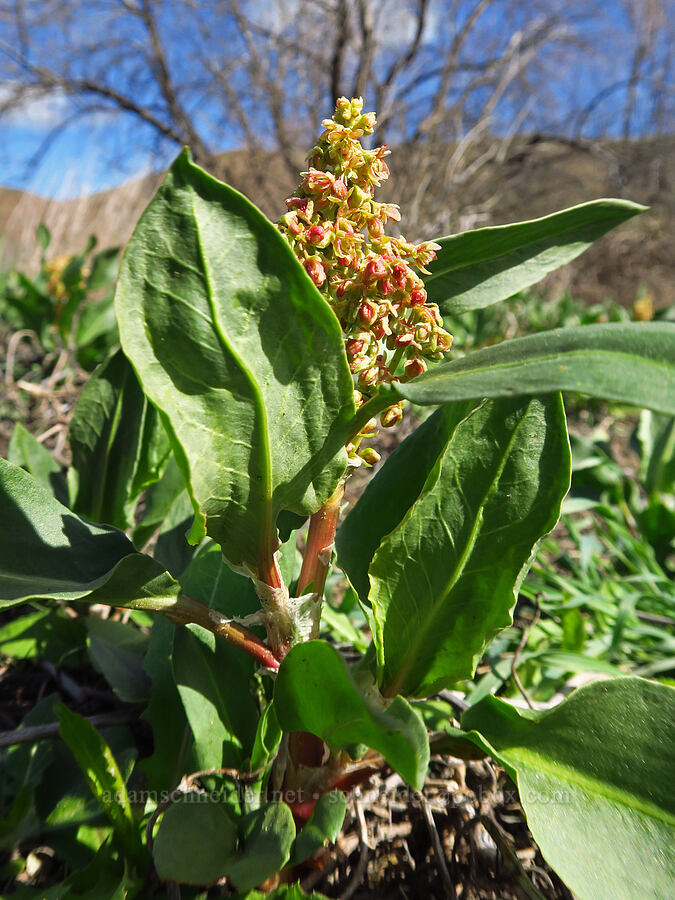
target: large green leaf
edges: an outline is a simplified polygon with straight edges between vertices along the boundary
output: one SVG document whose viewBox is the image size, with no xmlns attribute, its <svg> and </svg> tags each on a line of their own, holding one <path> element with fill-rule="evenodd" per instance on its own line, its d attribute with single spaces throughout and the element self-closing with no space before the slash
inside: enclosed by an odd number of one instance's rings
<svg viewBox="0 0 675 900">
<path fill-rule="evenodd" d="M 437 411 L 392 454 L 346 519 L 337 536 L 338 559 L 364 603 L 371 605 L 381 687 L 385 692 L 424 697 L 455 681 L 471 676 L 488 640 L 509 624 L 517 590 L 537 542 L 557 521 L 561 503 L 569 486 L 570 462 L 564 412 L 559 394 L 541 399 L 483 401 L 479 404 L 452 404 Z"/>
<path fill-rule="evenodd" d="M 392 392 L 416 403 L 433 405 L 483 397 L 523 396 L 569 390 L 652 409 L 658 412 L 675 414 L 675 323 L 603 324 L 557 329 L 512 340 L 479 350 L 463 358 L 441 363 L 409 383 L 393 386 L 378 399 L 384 407 Z"/>
<path fill-rule="evenodd" d="M 315 511 L 332 493 L 346 465 L 342 427 L 354 412 L 352 385 L 338 321 L 274 226 L 245 198 L 192 164 L 186 151 L 179 156 L 136 229 L 122 263 L 116 303 L 122 345 L 152 402 L 163 412 L 178 462 L 191 489 L 196 516 L 192 537 L 197 542 L 206 532 L 221 544 L 231 563 L 256 565 L 262 550 L 276 544 L 276 516 L 283 508 L 305 514 Z"/>
<path fill-rule="evenodd" d="M 325 641 L 311 641 L 294 646 L 282 663 L 275 684 L 275 711 L 282 727 L 286 732 L 307 731 L 320 737 L 332 747 L 337 748 L 351 744 L 364 744 L 380 752 L 405 780 L 419 790 L 423 785 L 429 758 L 429 749 L 426 730 L 418 713 L 401 697 L 396 697 L 388 705 L 372 690 L 367 696 L 360 688 L 339 654 Z"/>
<path fill-rule="evenodd" d="M 258 715 L 256 705 L 251 698 L 250 683 L 255 670 L 255 662 L 236 648 L 195 625 L 176 630 L 173 649 L 173 668 L 175 680 L 194 738 L 193 753 L 199 768 L 239 767 L 254 746 Z M 260 608 L 249 579 L 235 573 L 225 564 L 218 546 L 211 544 L 198 552 L 186 569 L 181 579 L 185 591 L 191 597 L 230 615 L 245 616 Z"/>
<path fill-rule="evenodd" d="M 57 501 L 48 489 L 34 481 L 24 470 L 0 458 L 0 512 L 3 524 L 3 538 L 0 544 L 0 607 L 10 606 L 36 598 L 74 600 L 118 606 L 170 608 L 175 602 L 181 586 L 151 557 L 136 552 L 134 546 L 122 532 L 110 527 L 92 525 L 81 519 Z"/>
<path fill-rule="evenodd" d="M 273 802 L 244 816 L 239 825 L 240 846 L 237 855 L 227 863 L 226 873 L 238 890 L 245 891 L 254 888 L 281 870 L 288 861 L 296 834 L 295 824 L 290 808 L 283 802 Z"/>
<path fill-rule="evenodd" d="M 143 664 L 152 681 L 150 701 L 142 717 L 153 729 L 153 754 L 141 761 L 139 766 L 147 777 L 149 791 L 172 791 L 186 772 L 196 771 L 198 767 L 192 756 L 192 734 L 173 675 L 172 661 L 175 625 L 162 616 L 157 616 L 153 624 L 147 653 Z"/>
<path fill-rule="evenodd" d="M 132 367 L 121 351 L 117 352 L 99 367 L 87 383 L 75 408 L 69 430 L 69 437 L 72 453 L 72 463 L 69 473 L 71 504 L 74 511 L 92 521 L 106 523 L 125 530 L 132 522 L 137 500 L 144 489 L 159 479 L 170 452 L 168 440 L 156 411 L 145 398 Z"/>
<path fill-rule="evenodd" d="M 272 803 L 245 816 L 235 825 L 222 802 L 213 802 L 207 794 L 202 796 L 188 795 L 169 807 L 160 824 L 153 848 L 154 861 L 160 877 L 181 883 L 206 884 L 226 875 L 240 891 L 250 890 L 281 870 L 288 859 L 295 835 L 294 821 L 289 807 L 282 803 Z"/>
<path fill-rule="evenodd" d="M 509 771 L 516 782 L 530 829 L 544 856 L 580 900 L 660 900 L 671 895 L 675 878 L 675 784 L 672 768 L 675 751 L 675 689 L 637 678 L 620 678 L 584 686 L 556 708 L 544 713 L 519 713 L 510 704 L 489 696 L 463 714 L 462 728 L 472 730 L 472 738 Z"/>
<path fill-rule="evenodd" d="M 188 794 L 171 805 L 164 814 L 154 841 L 153 856 L 158 875 L 165 880 L 195 884 L 206 884 L 223 876 L 227 870 L 227 862 L 235 852 L 237 837 L 236 826 L 223 803 L 196 795 Z"/>
<path fill-rule="evenodd" d="M 139 829 L 134 820 L 124 779 L 116 760 L 109 747 L 90 722 L 67 708 L 62 704 L 58 704 L 56 709 L 60 722 L 60 734 L 71 750 L 91 789 L 111 823 L 124 851 L 134 860 L 139 861 L 143 854 Z"/>
<path fill-rule="evenodd" d="M 439 304 L 443 314 L 451 315 L 471 309 L 480 309 L 507 298 L 541 280 L 544 276 L 574 259 L 606 232 L 646 209 L 638 204 L 618 199 L 601 199 L 589 202 L 537 219 L 500 226 L 487 227 L 438 239 L 440 246 L 425 283 L 430 299 Z"/>
</svg>

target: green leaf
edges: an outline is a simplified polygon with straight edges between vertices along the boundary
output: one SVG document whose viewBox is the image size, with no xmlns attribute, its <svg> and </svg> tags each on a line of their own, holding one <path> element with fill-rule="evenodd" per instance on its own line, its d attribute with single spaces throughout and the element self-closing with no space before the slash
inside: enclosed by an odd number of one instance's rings
<svg viewBox="0 0 675 900">
<path fill-rule="evenodd" d="M 23 468 L 31 474 L 36 481 L 48 488 L 60 500 L 65 500 L 64 488 L 60 474 L 60 467 L 48 450 L 18 421 L 15 426 L 9 443 L 7 457 L 8 461 Z"/>
<path fill-rule="evenodd" d="M 86 634 L 83 622 L 66 617 L 61 610 L 49 609 L 25 614 L 4 624 L 0 629 L 0 656 L 15 659 L 46 659 L 58 667 L 64 658 L 71 654 L 76 653 L 83 647 Z"/>
<path fill-rule="evenodd" d="M 429 751 L 426 730 L 418 713 L 400 696 L 387 703 L 373 689 L 366 695 L 360 688 L 339 654 L 325 641 L 311 641 L 294 646 L 282 663 L 275 684 L 275 712 L 284 731 L 308 731 L 318 736 L 333 748 L 362 743 L 381 753 L 387 761 L 408 782 L 418 790 L 423 785 L 429 759 Z"/>
<path fill-rule="evenodd" d="M 117 325 L 114 312 L 113 297 L 112 292 L 97 301 L 86 303 L 78 318 L 75 340 L 78 362 L 89 370 L 93 369 L 110 351 L 119 341 Z"/>
<path fill-rule="evenodd" d="M 254 671 L 254 665 L 247 656 L 198 626 L 187 626 L 175 632 L 172 662 L 175 680 L 194 739 L 193 754 L 200 769 L 240 766 L 249 753 L 254 740 L 256 711 L 250 692 L 249 684 Z"/>
<path fill-rule="evenodd" d="M 247 785 L 244 795 L 245 810 L 249 811 L 260 808 L 266 798 L 266 788 L 272 769 L 272 764 L 277 755 L 283 734 L 274 710 L 274 703 L 271 699 L 263 710 L 258 720 L 255 738 L 249 762 L 249 771 L 260 773 L 251 780 L 247 779 Z"/>
<path fill-rule="evenodd" d="M 61 740 L 46 744 L 49 765 L 36 789 L 36 807 L 46 829 L 58 831 L 71 827 L 78 828 L 83 825 L 100 828 L 99 834 L 103 837 L 109 826 L 96 796 L 92 791 L 78 762 L 68 745 Z M 101 736 L 112 752 L 125 782 L 130 778 L 136 754 L 133 737 L 126 727 L 118 727 L 101 729 Z M 82 846 L 75 864 L 82 860 Z M 76 841 L 71 840 L 69 844 L 72 849 Z M 89 846 L 96 846 L 95 839 Z"/>
<path fill-rule="evenodd" d="M 141 717 L 151 725 L 153 733 L 153 754 L 140 762 L 139 766 L 148 778 L 148 789 L 154 791 L 171 791 L 179 784 L 182 775 L 198 768 L 192 757 L 192 735 L 173 675 L 172 662 L 175 626 L 164 617 L 158 616 L 153 623 L 147 652 L 144 662 L 144 668 L 152 680 L 152 686 L 149 705 Z"/>
<path fill-rule="evenodd" d="M 675 323 L 628 323 L 591 325 L 553 330 L 512 340 L 479 350 L 463 358 L 441 363 L 409 383 L 397 385 L 381 393 L 381 405 L 388 403 L 392 393 L 420 404 L 439 404 L 484 397 L 522 396 L 570 390 L 675 415 Z"/>
<path fill-rule="evenodd" d="M 0 608 L 39 598 L 56 599 L 141 608 L 172 607 L 181 588 L 177 582 L 150 557 L 138 553 L 123 533 L 112 528 L 92 525 L 79 518 L 56 500 L 47 489 L 37 483 L 22 469 L 0 459 L 0 509 L 4 530 L 3 539 L 0 543 Z"/>
<path fill-rule="evenodd" d="M 231 563 L 256 565 L 261 554 L 276 544 L 276 516 L 283 508 L 304 515 L 315 511 L 329 498 L 345 468 L 344 425 L 354 413 L 353 388 L 337 319 L 275 227 L 241 195 L 192 164 L 186 151 L 180 154 L 138 225 L 122 262 L 116 302 L 122 345 L 137 371 L 147 396 L 162 411 L 178 462 L 190 487 L 196 516 L 191 539 L 196 543 L 206 532 L 218 542 Z"/>
<path fill-rule="evenodd" d="M 158 874 L 162 879 L 191 884 L 208 884 L 226 875 L 241 892 L 250 890 L 281 870 L 288 859 L 295 835 L 295 827 L 290 809 L 284 803 L 273 803 L 240 819 L 238 830 L 223 803 L 210 801 L 209 796 L 187 795 L 169 807 L 164 814 L 155 839 L 153 854 Z"/>
<path fill-rule="evenodd" d="M 594 241 L 619 224 L 644 211 L 646 207 L 625 200 L 601 199 L 589 202 L 537 219 L 500 226 L 492 226 L 437 239 L 441 247 L 425 281 L 430 300 L 439 304 L 442 314 L 452 315 L 472 309 L 480 309 L 505 299 L 538 282 L 551 272 L 571 261 L 587 249 Z"/>
<path fill-rule="evenodd" d="M 193 511 L 188 493 L 184 490 L 173 503 L 162 523 L 154 550 L 153 557 L 177 578 L 181 575 L 195 554 L 195 546 L 188 542 L 190 527 L 193 520 Z"/>
<path fill-rule="evenodd" d="M 3 795 L 0 799 L 0 850 L 10 850 L 27 837 L 40 834 L 43 830 L 36 808 L 34 790 L 43 780 L 45 772 L 53 759 L 47 742 L 17 743 L 3 752 Z M 36 703 L 21 722 L 20 728 L 42 725 L 54 722 L 55 718 L 53 707 L 57 695 L 51 694 Z"/>
<path fill-rule="evenodd" d="M 145 879 L 127 867 L 107 841 L 99 847 L 93 860 L 87 865 L 73 872 L 62 882 L 56 886 L 56 890 L 63 889 L 65 893 L 45 893 L 39 900 L 52 900 L 57 897 L 63 900 L 99 900 L 104 897 L 114 900 L 132 900 L 140 895 Z"/>
<path fill-rule="evenodd" d="M 243 894 L 237 894 L 232 900 L 331 900 L 326 895 L 315 892 L 308 894 L 303 891 L 298 883 L 281 885 L 270 892 L 250 891 Z"/>
<path fill-rule="evenodd" d="M 150 696 L 151 680 L 143 668 L 142 660 L 148 641 L 147 636 L 134 626 L 117 621 L 90 616 L 86 624 L 88 635 L 87 645 L 90 659 L 96 670 L 101 672 L 117 697 L 124 702 L 133 703 L 146 702 Z"/>
<path fill-rule="evenodd" d="M 42 222 L 40 222 L 37 227 L 36 232 L 38 242 L 43 253 L 47 250 L 51 241 L 51 233 L 48 227 Z"/>
<path fill-rule="evenodd" d="M 207 884 L 225 876 L 228 861 L 233 854 L 236 846 L 237 830 L 223 803 L 189 793 L 168 807 L 163 816 L 154 840 L 153 856 L 158 875 L 161 879 L 190 884 Z"/>
<path fill-rule="evenodd" d="M 343 613 L 340 609 L 336 609 L 327 602 L 322 607 L 321 619 L 322 629 L 326 630 L 336 642 L 346 641 L 360 652 L 365 653 L 370 643 L 369 636 L 355 626 L 347 614 Z"/>
<path fill-rule="evenodd" d="M 255 670 L 255 662 L 233 646 L 196 625 L 176 630 L 173 651 L 173 667 L 175 680 L 194 738 L 194 754 L 199 768 L 239 767 L 254 746 L 258 714 L 250 692 L 250 682 Z M 197 553 L 181 579 L 185 591 L 189 596 L 228 615 L 245 616 L 260 608 L 249 579 L 235 573 L 225 564 L 218 547 L 212 543 Z"/>
<path fill-rule="evenodd" d="M 87 781 L 91 790 L 111 823 L 122 848 L 132 861 L 139 861 L 143 854 L 139 830 L 134 820 L 125 783 L 117 763 L 110 749 L 98 732 L 86 719 L 71 711 L 62 704 L 58 704 L 55 708 L 59 718 L 61 736 L 71 750 Z"/>
<path fill-rule="evenodd" d="M 117 277 L 119 267 L 121 247 L 111 247 L 103 250 L 94 255 L 91 265 L 91 271 L 87 279 L 87 291 L 94 291 L 110 285 L 114 283 Z"/>
<path fill-rule="evenodd" d="M 131 535 L 134 544 L 141 549 L 150 539 L 157 530 L 166 522 L 172 508 L 177 500 L 185 490 L 184 482 L 174 458 L 170 455 L 165 469 L 160 479 L 149 487 L 144 498 L 144 507 L 142 520 L 133 529 Z"/>
<path fill-rule="evenodd" d="M 226 873 L 236 888 L 241 891 L 246 891 L 259 885 L 268 878 L 280 871 L 288 861 L 296 833 L 293 817 L 289 807 L 285 803 L 274 802 L 244 816 L 239 827 L 240 847 L 236 857 L 228 861 Z"/>
<path fill-rule="evenodd" d="M 559 394 L 541 399 L 484 401 L 479 404 L 454 404 L 437 410 L 394 452 L 369 485 L 337 535 L 338 559 L 363 601 L 372 607 L 373 629 L 381 686 L 385 693 L 425 697 L 473 673 L 488 641 L 501 629 L 509 625 L 517 591 L 539 539 L 555 525 L 569 483 L 570 463 L 564 412 Z"/>
<path fill-rule="evenodd" d="M 94 522 L 103 522 L 125 530 L 132 522 L 137 500 L 143 490 L 159 479 L 170 452 L 169 443 L 156 411 L 147 401 L 131 366 L 121 351 L 117 351 L 112 357 L 100 366 L 88 381 L 75 408 L 69 430 L 69 438 L 72 451 L 72 465 L 69 473 L 72 507 L 75 512 Z"/>
<path fill-rule="evenodd" d="M 648 410 L 642 410 L 637 431 L 637 436 L 640 447 L 640 477 L 647 493 L 670 493 L 675 486 L 675 417 L 655 414 Z"/>
<path fill-rule="evenodd" d="M 266 706 L 258 722 L 255 739 L 250 761 L 251 770 L 256 770 L 268 765 L 275 757 L 282 738 L 282 732 L 274 708 L 274 703 L 272 699 Z"/>
<path fill-rule="evenodd" d="M 296 838 L 292 850 L 289 865 L 296 865 L 311 857 L 324 846 L 326 842 L 334 843 L 337 839 L 343 824 L 346 811 L 346 797 L 341 791 L 332 791 L 321 796 L 317 802 L 309 819 Z"/>
<path fill-rule="evenodd" d="M 463 715 L 462 728 L 472 730 L 472 738 L 509 771 L 517 784 L 528 825 L 545 858 L 580 900 L 658 900 L 671 895 L 675 872 L 675 782 L 672 777 L 672 761 L 675 754 L 675 689 L 637 678 L 620 678 L 584 686 L 553 710 L 543 713 L 520 713 L 504 701 L 488 696 Z"/>
</svg>

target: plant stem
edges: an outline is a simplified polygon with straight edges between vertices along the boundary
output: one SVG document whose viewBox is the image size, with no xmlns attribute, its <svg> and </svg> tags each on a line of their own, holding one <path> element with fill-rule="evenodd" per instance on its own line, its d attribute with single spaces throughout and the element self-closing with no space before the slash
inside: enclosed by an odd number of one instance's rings
<svg viewBox="0 0 675 900">
<path fill-rule="evenodd" d="M 268 545 L 266 549 L 265 555 L 258 565 L 258 576 L 261 581 L 273 588 L 277 589 L 283 587 L 283 581 L 273 549 Z"/>
<path fill-rule="evenodd" d="M 310 519 L 305 551 L 296 593 L 299 597 L 311 591 L 312 595 L 312 628 L 309 639 L 319 638 L 322 600 L 340 511 L 341 502 L 344 494 L 344 485 L 340 484 L 328 501 Z M 295 767 L 321 769 L 327 748 L 321 739 L 309 732 L 296 732 L 289 735 L 289 757 Z"/>
<path fill-rule="evenodd" d="M 402 358 L 407 352 L 407 347 L 399 347 L 394 353 L 390 360 L 388 365 L 389 371 L 393 377 L 394 376 Z"/>
<path fill-rule="evenodd" d="M 376 417 L 378 413 L 382 411 L 400 399 L 399 395 L 391 391 L 381 391 L 356 410 L 355 416 L 344 426 L 347 432 L 348 440 L 353 440 L 363 429 L 370 419 Z"/>
<path fill-rule="evenodd" d="M 344 485 L 340 484 L 333 494 L 320 510 L 311 516 L 303 561 L 298 583 L 297 595 L 301 596 L 311 590 L 318 606 L 314 620 L 312 639 L 319 636 L 320 611 L 327 574 L 330 567 L 331 553 L 335 537 L 342 499 L 344 494 Z"/>
<path fill-rule="evenodd" d="M 281 664 L 270 648 L 265 645 L 253 632 L 227 618 L 220 613 L 185 594 L 181 594 L 178 598 L 176 604 L 169 609 L 160 610 L 172 621 L 179 624 L 197 624 L 238 647 L 265 667 L 276 671 Z"/>
</svg>

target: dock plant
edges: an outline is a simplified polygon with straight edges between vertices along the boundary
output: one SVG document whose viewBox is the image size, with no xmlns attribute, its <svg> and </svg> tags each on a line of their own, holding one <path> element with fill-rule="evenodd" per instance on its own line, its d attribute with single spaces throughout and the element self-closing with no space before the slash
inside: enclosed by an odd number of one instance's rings
<svg viewBox="0 0 675 900">
<path fill-rule="evenodd" d="M 512 779 L 541 854 L 579 898 L 662 898 L 673 893 L 675 806 L 672 773 L 674 689 L 656 680 L 617 676 L 582 687 L 552 710 L 524 712 L 497 695 L 475 700 L 456 723 L 449 703 L 442 729 L 424 701 L 470 680 L 490 641 L 510 624 L 519 589 L 540 541 L 556 524 L 570 481 L 570 452 L 562 394 L 586 395 L 675 415 L 675 324 L 664 322 L 595 324 L 551 330 L 466 352 L 451 339 L 453 316 L 504 301 L 582 253 L 591 243 L 644 208 L 626 200 L 599 199 L 540 218 L 413 243 L 401 236 L 406 211 L 375 198 L 388 173 L 385 147 L 363 147 L 377 123 L 359 99 L 338 100 L 276 225 L 245 197 L 193 164 L 187 149 L 176 159 L 136 227 L 122 260 L 115 300 L 121 347 L 94 372 L 76 407 L 70 428 L 72 463 L 65 483 L 24 430 L 0 465 L 0 603 L 124 607 L 132 621 L 109 632 L 99 663 L 124 703 L 134 704 L 152 730 L 153 746 L 139 762 L 114 752 L 92 723 L 62 705 L 55 708 L 64 738 L 111 827 L 94 860 L 119 896 L 152 896 L 163 881 L 205 886 L 224 879 L 243 897 L 258 887 L 295 897 L 303 864 L 340 833 L 350 792 L 387 767 L 416 790 L 423 790 L 431 753 L 492 757 Z M 397 427 L 405 415 L 422 423 L 382 462 L 376 447 L 379 433 Z M 18 828 L 39 784 L 28 770 L 8 821 Z M 347 508 L 343 490 L 356 471 L 371 470 L 365 491 Z M 66 877 L 73 897 L 87 875 L 83 868 Z M 101 626 L 88 627 L 90 645 L 103 641 Z M 360 610 L 368 627 L 356 628 L 348 610 Z M 142 654 L 125 628 L 144 641 Z"/>
</svg>

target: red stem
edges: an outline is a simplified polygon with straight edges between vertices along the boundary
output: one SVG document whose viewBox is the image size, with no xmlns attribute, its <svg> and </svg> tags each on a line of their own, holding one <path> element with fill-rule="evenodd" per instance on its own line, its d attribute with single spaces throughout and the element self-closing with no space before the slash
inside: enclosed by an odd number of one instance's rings
<svg viewBox="0 0 675 900">
<path fill-rule="evenodd" d="M 165 611 L 165 615 L 173 621 L 179 624 L 195 623 L 200 625 L 216 635 L 238 647 L 262 665 L 275 671 L 279 668 L 280 662 L 269 647 L 252 632 L 246 628 L 230 620 L 198 601 L 185 594 L 181 594 L 178 604 L 171 609 Z"/>
<path fill-rule="evenodd" d="M 313 593 L 322 598 L 330 563 L 330 549 L 333 545 L 345 486 L 339 485 L 335 492 L 322 508 L 311 517 L 303 562 L 298 584 L 297 595 L 302 596 L 311 587 Z"/>
</svg>

